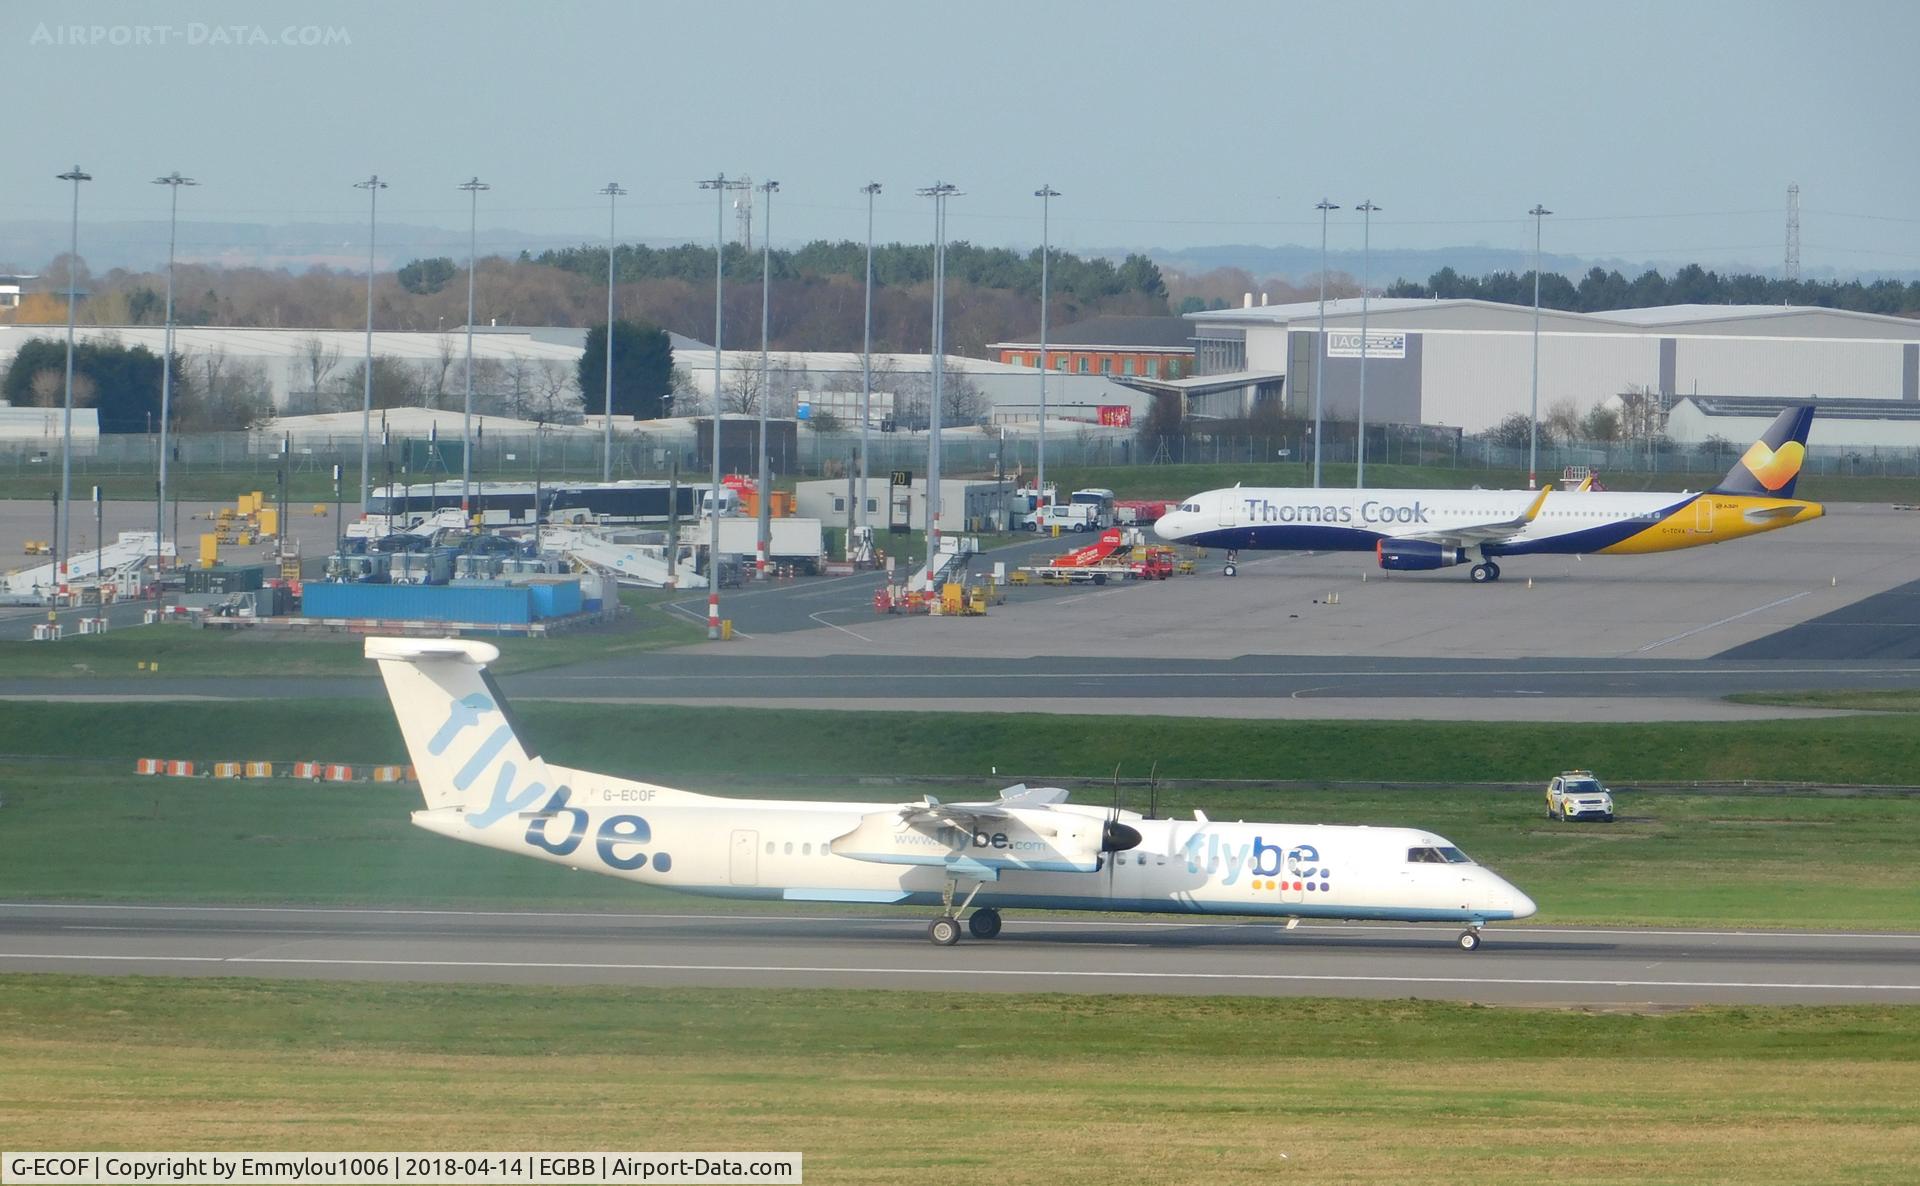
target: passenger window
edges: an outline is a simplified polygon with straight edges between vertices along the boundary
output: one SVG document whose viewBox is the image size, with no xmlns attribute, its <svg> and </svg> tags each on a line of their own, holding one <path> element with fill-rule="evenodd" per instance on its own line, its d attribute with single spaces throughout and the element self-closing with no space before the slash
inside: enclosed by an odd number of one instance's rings
<svg viewBox="0 0 1920 1186">
<path fill-rule="evenodd" d="M 802 855 L 811 855 L 812 847 L 810 843 L 807 843 L 802 845 Z"/>
<path fill-rule="evenodd" d="M 768 841 L 766 844 L 766 851 L 767 855 L 773 855 L 776 850 L 776 844 L 772 841 Z"/>
<path fill-rule="evenodd" d="M 784 855 L 792 855 L 793 851 L 793 846 L 791 842 L 787 842 L 784 846 Z"/>
</svg>

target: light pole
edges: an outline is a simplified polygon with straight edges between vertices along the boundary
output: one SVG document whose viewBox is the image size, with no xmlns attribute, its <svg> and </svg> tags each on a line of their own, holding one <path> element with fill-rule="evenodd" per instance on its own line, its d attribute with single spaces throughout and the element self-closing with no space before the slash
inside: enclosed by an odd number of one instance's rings
<svg viewBox="0 0 1920 1186">
<path fill-rule="evenodd" d="M 462 463 L 461 506 L 464 518 L 473 514 L 470 499 L 472 436 L 471 422 L 473 385 L 473 340 L 475 292 L 475 275 L 477 268 L 477 194 L 491 188 L 475 176 L 458 187 L 470 194 L 470 241 L 469 274 L 465 345 Z"/>
<path fill-rule="evenodd" d="M 873 210 L 875 197 L 883 188 L 879 182 L 871 182 L 860 190 L 868 197 L 867 222 L 866 277 L 863 334 L 863 381 L 861 411 L 861 436 L 859 482 L 860 524 L 870 528 L 868 484 L 869 468 L 871 380 L 871 338 L 873 271 Z"/>
<path fill-rule="evenodd" d="M 1050 199 L 1062 195 L 1047 183 L 1033 193 L 1042 199 L 1043 212 L 1042 275 L 1040 313 L 1040 364 L 1039 415 L 1036 470 L 1036 504 L 1045 497 L 1045 449 L 1046 437 L 1047 381 L 1050 364 L 1047 351 L 1049 298 L 1050 231 Z"/>
<path fill-rule="evenodd" d="M 762 313 L 761 329 L 760 390 L 758 401 L 758 426 L 756 574 L 763 579 L 766 574 L 770 532 L 770 479 L 768 461 L 768 406 L 770 402 L 770 377 L 768 348 L 770 319 L 770 224 L 772 197 L 779 189 L 778 181 L 768 180 L 755 187 L 764 195 Z"/>
<path fill-rule="evenodd" d="M 607 315 L 605 377 L 605 399 L 603 433 L 603 482 L 611 482 L 611 433 L 614 339 L 615 233 L 615 206 L 617 198 L 628 193 L 616 182 L 610 182 L 598 192 L 609 197 L 609 222 Z"/>
<path fill-rule="evenodd" d="M 388 187 L 375 173 L 365 181 L 353 183 L 355 187 L 367 190 L 369 197 L 369 263 L 367 273 L 367 285 L 363 405 L 360 470 L 360 500 L 362 515 L 367 514 L 370 498 L 370 426 L 374 368 L 373 351 L 373 299 L 375 275 L 375 225 L 378 191 Z"/>
<path fill-rule="evenodd" d="M 176 172 L 154 179 L 153 184 L 167 185 L 170 190 L 170 223 L 163 345 L 162 402 L 159 444 L 160 448 L 156 490 L 155 568 L 157 572 L 164 567 L 162 543 L 164 536 L 164 511 L 168 471 L 168 443 L 174 350 L 173 343 L 174 271 L 177 231 L 177 204 L 179 187 L 198 185 L 196 181 Z"/>
<path fill-rule="evenodd" d="M 961 192 L 951 183 L 937 182 L 918 191 L 919 195 L 933 198 L 935 211 L 934 282 L 932 307 L 931 360 L 932 389 L 929 414 L 926 577 L 930 588 L 935 570 L 939 543 L 941 435 L 944 391 L 944 334 L 945 220 L 947 199 Z"/>
<path fill-rule="evenodd" d="M 1536 238 L 1533 268 L 1534 293 L 1531 395 L 1529 445 L 1529 490 L 1537 489 L 1538 385 L 1539 361 L 1541 235 L 1542 218 L 1553 213 L 1538 202 L 1529 212 L 1536 220 Z"/>
<path fill-rule="evenodd" d="M 708 611 L 708 639 L 716 642 L 720 637 L 719 596 L 719 524 L 721 473 L 721 372 L 722 360 L 725 196 L 726 190 L 746 188 L 749 182 L 733 180 L 720 173 L 713 178 L 699 181 L 700 188 L 714 190 L 716 194 L 716 261 L 713 381 L 712 385 L 711 484 L 708 496 L 711 500 L 710 517 L 710 546 L 707 576 L 709 588 Z"/>
<path fill-rule="evenodd" d="M 72 421 L 78 257 L 77 250 L 77 229 L 79 185 L 93 178 L 77 165 L 68 172 L 58 175 L 58 179 L 71 182 L 73 187 L 70 252 L 68 258 L 68 315 L 63 428 L 61 483 L 59 511 L 58 551 L 55 557 L 54 584 L 56 605 L 61 575 L 69 557 L 70 514 L 71 426 Z"/>
<path fill-rule="evenodd" d="M 1321 265 L 1319 283 L 1319 314 L 1318 347 L 1313 370 L 1313 426 L 1314 444 L 1313 467 L 1313 486 L 1318 489 L 1322 484 L 1322 409 L 1323 371 L 1328 354 L 1326 338 L 1325 314 L 1327 265 L 1327 221 L 1329 212 L 1341 208 L 1324 198 L 1315 206 L 1322 214 Z"/>
<path fill-rule="evenodd" d="M 1370 267 L 1370 215 L 1380 209 L 1370 199 L 1355 208 L 1363 213 L 1363 261 L 1362 312 L 1358 392 L 1356 488 L 1364 488 L 1366 366 L 1368 354 L 1368 322 Z"/>
</svg>

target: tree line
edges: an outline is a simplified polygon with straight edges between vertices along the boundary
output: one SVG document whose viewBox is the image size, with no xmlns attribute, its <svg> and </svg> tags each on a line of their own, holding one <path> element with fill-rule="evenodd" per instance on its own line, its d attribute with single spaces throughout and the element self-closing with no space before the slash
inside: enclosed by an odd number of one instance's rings
<svg viewBox="0 0 1920 1186">
<path fill-rule="evenodd" d="M 1889 315 L 1920 316 L 1920 281 L 1787 280 L 1750 273 L 1724 274 L 1688 263 L 1668 278 L 1653 268 L 1630 280 L 1618 271 L 1594 267 L 1576 281 L 1558 273 L 1540 274 L 1540 303 L 1547 309 L 1593 313 L 1629 308 L 1681 304 L 1801 305 Z M 1520 305 L 1532 305 L 1534 272 L 1497 272 L 1478 277 L 1462 276 L 1449 266 L 1431 275 L 1425 283 L 1399 280 L 1384 291 L 1387 297 L 1458 299 L 1465 298 Z"/>
</svg>

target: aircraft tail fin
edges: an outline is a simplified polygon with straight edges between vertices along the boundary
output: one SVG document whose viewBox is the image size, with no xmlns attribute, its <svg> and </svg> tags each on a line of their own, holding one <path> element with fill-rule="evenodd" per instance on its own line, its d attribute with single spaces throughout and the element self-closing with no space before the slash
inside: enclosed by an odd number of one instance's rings
<svg viewBox="0 0 1920 1186">
<path fill-rule="evenodd" d="M 495 646 L 473 640 L 369 637 L 365 643 L 365 657 L 377 661 L 429 809 L 470 809 L 470 822 L 483 828 L 501 816 L 494 808 L 508 806 L 517 809 L 530 775 L 544 764 L 528 750 L 504 697 L 485 667 L 500 654 Z"/>
<path fill-rule="evenodd" d="M 1784 410 L 1748 449 L 1718 484 L 1711 489 L 1716 493 L 1790 499 L 1806 455 L 1806 444 L 1815 411 L 1814 405 L 1798 405 Z"/>
</svg>

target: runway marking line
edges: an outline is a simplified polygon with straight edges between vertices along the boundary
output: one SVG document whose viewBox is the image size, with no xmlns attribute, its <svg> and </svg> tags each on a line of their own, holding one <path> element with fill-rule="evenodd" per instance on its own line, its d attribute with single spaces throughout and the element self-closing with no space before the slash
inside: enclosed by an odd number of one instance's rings
<svg viewBox="0 0 1920 1186">
<path fill-rule="evenodd" d="M 1665 638 L 1638 648 L 1636 653 L 1644 653 L 1703 632 L 1800 599 L 1812 594 L 1810 589 L 1802 591 L 1695 628 Z"/>
<path fill-rule="evenodd" d="M 1606 978 L 1592 979 L 1511 977 L 1374 976 L 1326 974 L 933 968 L 856 966 L 679 964 L 548 961 L 482 961 L 276 957 L 208 957 L 153 955 L 70 955 L 0 952 L 0 960 L 44 960 L 68 962 L 163 962 L 317 966 L 534 970 L 788 973 L 804 975 L 892 975 L 946 977 L 1051 978 L 1147 980 L 1478 985 L 1514 985 L 1546 987 L 1586 987 L 1866 991 L 1920 992 L 1920 984 L 1880 984 L 1805 982 L 1675 981 Z"/>
<path fill-rule="evenodd" d="M 447 908 L 183 905 L 0 901 L 0 910 L 136 911 L 221 914 L 283 913 L 288 914 L 509 918 L 541 919 L 646 920 L 722 922 L 804 922 L 897 925 L 924 920 L 915 915 L 780 915 L 451 909 Z M 1497 931 L 1512 936 L 1557 935 L 1763 938 L 1920 940 L 1920 932 L 1864 932 L 1548 927 L 1518 926 Z M 1228 916 L 1215 921 L 1033 918 L 1019 916 L 1020 927 L 1197 929 L 1201 928 L 1286 930 L 1284 923 Z M 1365 934 L 1390 933 L 1434 934 L 1452 924 L 1424 926 L 1401 924 L 1328 924 L 1303 921 L 1295 930 L 1334 931 Z"/>
</svg>

